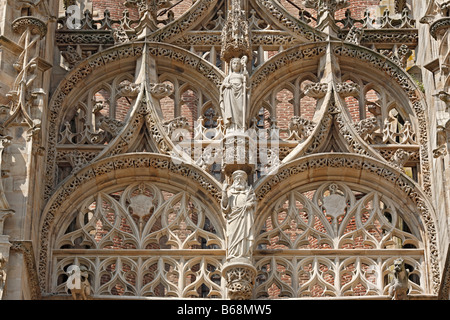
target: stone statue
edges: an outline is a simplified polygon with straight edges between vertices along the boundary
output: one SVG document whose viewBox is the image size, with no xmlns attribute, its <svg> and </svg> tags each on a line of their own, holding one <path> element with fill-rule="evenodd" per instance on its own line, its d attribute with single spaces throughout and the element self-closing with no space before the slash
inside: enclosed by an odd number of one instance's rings
<svg viewBox="0 0 450 320">
<path fill-rule="evenodd" d="M 408 292 L 409 286 L 408 282 L 409 270 L 405 268 L 405 264 L 403 258 L 399 258 L 394 261 L 393 278 L 389 286 L 389 296 L 394 300 L 408 300 Z"/>
<path fill-rule="evenodd" d="M 227 221 L 227 261 L 239 259 L 246 260 L 251 259 L 252 253 L 252 248 L 254 240 L 254 232 L 253 228 L 254 222 L 254 216 L 256 205 L 256 197 L 253 188 L 247 184 L 247 174 L 242 170 L 237 170 L 232 175 L 232 184 L 230 187 L 225 183 L 222 195 L 222 209 Z"/>
<path fill-rule="evenodd" d="M 6 283 L 6 270 L 5 272 L 6 266 L 6 260 L 0 253 L 0 300 L 2 300 L 2 298 Z"/>
<path fill-rule="evenodd" d="M 247 59 L 247 55 L 242 58 L 232 58 L 230 62 L 230 71 L 224 80 L 220 89 L 220 106 L 224 116 L 227 129 L 236 130 L 240 129 L 245 130 L 245 125 L 246 121 L 245 119 L 247 104 L 247 91 L 249 88 L 247 87 L 249 76 L 246 69 Z"/>
<path fill-rule="evenodd" d="M 84 266 L 71 265 L 67 270 L 69 277 L 66 283 L 67 288 L 71 291 L 72 296 L 74 300 L 79 300 L 78 297 L 80 297 L 80 300 L 88 300 L 91 294 L 91 287 L 90 283 L 88 279 L 88 272 L 86 267 Z"/>
</svg>

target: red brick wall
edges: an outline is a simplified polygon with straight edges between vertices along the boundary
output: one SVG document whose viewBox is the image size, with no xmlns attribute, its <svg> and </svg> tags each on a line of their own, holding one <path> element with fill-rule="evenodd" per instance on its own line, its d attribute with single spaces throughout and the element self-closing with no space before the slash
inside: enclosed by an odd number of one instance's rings
<svg viewBox="0 0 450 320">
<path fill-rule="evenodd" d="M 350 0 L 350 7 L 349 5 L 348 9 L 350 9 L 352 16 L 354 19 L 360 19 L 364 17 L 364 12 L 368 9 L 370 10 L 371 14 L 371 16 L 373 16 L 375 7 L 378 6 L 381 0 Z M 337 20 L 342 19 L 345 17 L 345 12 L 347 8 L 337 11 L 335 17 Z"/>
<path fill-rule="evenodd" d="M 191 90 L 188 90 L 183 93 L 181 97 L 182 101 L 181 110 L 180 109 L 181 115 L 181 116 L 186 118 L 189 124 L 189 126 L 192 130 L 194 127 L 194 123 L 199 117 L 198 111 L 197 110 L 198 100 L 197 96 L 195 92 Z"/>
<path fill-rule="evenodd" d="M 276 114 L 277 124 L 280 129 L 280 138 L 287 138 L 288 136 L 287 132 L 281 131 L 287 129 L 290 121 L 294 115 L 294 107 L 292 103 L 293 93 L 286 89 L 282 89 L 284 90 L 280 90 L 276 96 L 277 103 L 276 108 Z"/>
<path fill-rule="evenodd" d="M 103 13 L 107 8 L 110 12 L 112 19 L 116 20 L 121 18 L 123 14 L 123 10 L 127 9 L 124 4 L 125 0 L 92 0 L 93 11 L 98 11 L 100 17 L 103 17 Z M 188 10 L 192 5 L 192 0 L 186 0 L 172 9 L 174 13 L 176 19 Z M 137 8 L 128 8 L 131 20 L 135 20 L 139 19 L 139 14 Z M 167 19 L 167 15 L 163 15 L 157 19 Z"/>
<path fill-rule="evenodd" d="M 123 15 L 123 10 L 127 9 L 124 4 L 125 0 L 92 0 L 93 13 L 94 12 L 98 11 L 99 17 L 103 17 L 106 9 L 110 12 L 111 19 L 116 20 L 121 19 Z M 128 8 L 129 14 L 131 19 L 134 20 L 138 19 L 139 17 L 137 9 L 133 8 Z"/>
<path fill-rule="evenodd" d="M 379 5 L 381 0 L 349 0 L 350 6 L 347 8 L 339 10 L 335 13 L 335 17 L 337 20 L 341 19 L 345 17 L 345 10 L 350 9 L 353 18 L 360 19 L 364 16 L 364 12 L 368 9 L 372 11 L 374 10 L 375 6 Z M 298 9 L 287 1 L 285 0 L 279 0 L 287 9 L 290 13 L 296 17 L 298 17 Z M 314 10 L 306 8 L 302 4 L 303 0 L 292 0 L 291 2 L 295 3 L 297 6 L 307 10 L 309 12 L 315 17 L 317 16 Z"/>
</svg>

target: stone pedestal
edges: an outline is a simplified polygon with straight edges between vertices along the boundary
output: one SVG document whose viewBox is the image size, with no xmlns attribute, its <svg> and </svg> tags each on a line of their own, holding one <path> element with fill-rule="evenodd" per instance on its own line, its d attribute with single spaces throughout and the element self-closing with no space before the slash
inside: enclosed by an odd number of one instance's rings
<svg viewBox="0 0 450 320">
<path fill-rule="evenodd" d="M 226 281 L 226 285 L 228 293 L 228 298 L 231 300 L 248 300 L 252 298 L 253 290 L 255 283 L 257 272 L 256 268 L 252 265 L 250 259 L 237 259 L 226 263 L 223 268 L 222 275 Z"/>
<path fill-rule="evenodd" d="M 223 165 L 223 170 L 226 177 L 231 177 L 232 173 L 238 170 L 241 170 L 245 171 L 250 179 L 255 168 L 257 159 L 257 140 L 253 138 L 246 132 L 239 130 L 227 132 L 223 140 L 223 157 L 222 161 Z"/>
</svg>

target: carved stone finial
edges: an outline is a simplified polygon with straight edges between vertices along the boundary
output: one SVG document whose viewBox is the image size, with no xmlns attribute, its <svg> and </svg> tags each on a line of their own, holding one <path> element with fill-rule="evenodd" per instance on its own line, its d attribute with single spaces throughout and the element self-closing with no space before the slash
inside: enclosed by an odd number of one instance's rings
<svg viewBox="0 0 450 320">
<path fill-rule="evenodd" d="M 364 32 L 364 30 L 355 26 L 352 26 L 347 35 L 344 41 L 359 45 Z"/>
<path fill-rule="evenodd" d="M 138 9 L 141 19 L 147 11 L 148 12 L 149 12 L 156 23 L 157 14 L 159 10 L 172 7 L 173 6 L 172 1 L 168 0 L 126 0 L 124 4 L 125 4 L 125 6 L 129 8 L 133 8 L 133 7 Z"/>
<path fill-rule="evenodd" d="M 140 22 L 136 29 L 137 34 L 139 38 L 145 37 L 152 32 L 158 30 L 158 25 L 161 21 L 157 19 L 159 14 L 157 13 L 161 10 L 173 7 L 172 1 L 168 0 L 126 0 L 124 4 L 129 8 L 137 8 L 139 12 L 140 18 Z"/>
<path fill-rule="evenodd" d="M 317 28 L 331 35 L 336 36 L 338 28 L 335 23 L 334 14 L 336 11 L 345 8 L 350 5 L 348 0 L 304 0 L 303 5 L 307 8 L 311 8 L 317 11 Z"/>
<path fill-rule="evenodd" d="M 395 0 L 395 12 L 397 13 L 401 13 L 404 9 L 406 6 L 406 0 Z"/>
<path fill-rule="evenodd" d="M 222 273 L 226 281 L 226 286 L 228 290 L 228 296 L 230 300 L 248 300 L 252 298 L 255 281 L 257 273 L 256 268 L 249 264 L 241 263 L 227 263 L 224 267 Z"/>
<path fill-rule="evenodd" d="M 113 35 L 114 43 L 115 45 L 122 44 L 129 42 L 130 40 L 128 35 L 122 26 L 119 26 L 119 27 L 113 30 Z"/>
</svg>

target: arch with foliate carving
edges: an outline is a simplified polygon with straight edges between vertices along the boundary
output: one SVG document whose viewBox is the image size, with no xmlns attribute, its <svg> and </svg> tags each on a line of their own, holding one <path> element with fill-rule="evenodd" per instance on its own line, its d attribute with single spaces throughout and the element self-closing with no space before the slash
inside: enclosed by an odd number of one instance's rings
<svg viewBox="0 0 450 320">
<path fill-rule="evenodd" d="M 57 183 L 55 175 L 57 170 L 56 161 L 57 154 L 56 149 L 64 115 L 69 108 L 86 93 L 86 88 L 93 87 L 98 83 L 122 74 L 128 73 L 132 74 L 137 72 L 136 65 L 143 54 L 145 42 L 133 42 L 112 47 L 87 58 L 76 66 L 64 79 L 56 89 L 49 104 L 46 145 L 48 151 L 46 155 L 45 182 L 43 190 L 45 200 L 49 199 Z M 200 88 L 209 93 L 209 99 L 218 105 L 219 87 L 224 77 L 223 72 L 202 58 L 188 51 L 169 44 L 147 42 L 149 55 L 154 58 L 158 72 L 163 73 L 183 74 L 183 78 L 187 81 L 192 81 L 196 87 Z M 147 83 L 151 83 L 151 79 L 146 79 Z M 162 119 L 155 119 L 155 121 L 162 121 Z"/>
<path fill-rule="evenodd" d="M 218 251 L 217 255 L 224 254 L 224 219 L 221 214 L 220 207 L 221 186 L 215 179 L 195 165 L 174 162 L 172 158 L 167 156 L 148 153 L 138 153 L 120 155 L 97 161 L 84 168 L 74 176 L 67 179 L 55 192 L 44 209 L 39 228 L 39 266 L 40 284 L 42 292 L 48 292 L 52 281 L 52 253 L 54 249 L 75 248 L 93 249 L 97 248 L 94 240 L 84 241 L 82 245 L 78 246 L 76 239 L 72 239 L 70 227 L 68 223 L 81 213 L 80 206 L 91 198 L 102 199 L 121 212 L 115 214 L 123 219 L 120 225 L 128 225 L 128 229 L 138 230 L 139 227 L 132 228 L 132 215 L 139 215 L 137 209 L 131 212 L 122 200 L 113 200 L 120 190 L 126 189 L 130 186 L 134 188 L 134 196 L 144 195 L 148 197 L 150 192 L 153 201 L 157 197 L 152 190 L 160 189 L 164 191 L 157 191 L 161 199 L 153 203 L 149 208 L 170 201 L 185 201 L 191 199 L 198 220 L 187 222 L 187 230 L 192 231 L 199 228 L 199 236 L 206 239 L 205 246 Z M 161 235 L 154 239 L 138 241 L 139 236 L 133 235 L 130 246 L 135 249 L 143 250 L 152 248 L 151 242 L 158 244 Z M 146 229 L 150 236 L 161 222 L 150 217 L 150 222 L 154 224 Z M 74 225 L 80 227 L 89 218 L 84 217 Z M 181 250 L 190 245 L 182 241 L 177 248 Z M 173 193 L 172 199 L 163 199 L 162 194 Z M 199 225 L 195 228 L 194 224 L 205 224 L 207 219 L 208 226 Z M 163 208 L 166 212 L 166 216 L 174 213 Z M 91 229 L 86 229 L 84 235 L 88 235 Z M 197 243 L 198 239 L 192 239 L 191 243 Z M 108 216 L 105 210 L 103 219 Z M 131 232 L 122 229 L 122 233 Z M 105 245 L 111 246 L 111 241 Z M 174 225 L 169 223 L 169 227 Z M 89 245 L 85 246 L 90 241 Z"/>
<path fill-rule="evenodd" d="M 283 205 L 282 200 L 297 190 L 314 193 L 302 193 L 296 201 L 301 203 L 299 213 L 305 219 L 308 210 L 312 210 L 309 198 L 316 196 L 313 191 L 325 184 L 328 189 L 333 184 L 342 190 L 348 186 L 353 190 L 358 190 L 361 201 L 366 197 L 373 199 L 375 194 L 379 199 L 386 198 L 392 207 L 396 208 L 397 212 L 401 212 L 402 218 L 408 226 L 407 230 L 414 234 L 411 239 L 416 243 L 412 246 L 424 250 L 425 262 L 430 271 L 423 274 L 428 274 L 427 283 L 423 289 L 425 293 L 429 292 L 436 294 L 439 289 L 440 279 L 439 253 L 438 249 L 436 227 L 436 217 L 434 209 L 420 186 L 405 174 L 385 163 L 367 156 L 344 153 L 332 153 L 311 155 L 283 164 L 276 171 L 257 182 L 255 186 L 255 191 L 258 201 L 256 224 L 258 239 L 256 245 L 271 243 L 269 237 L 271 232 L 264 232 L 264 228 L 280 225 L 279 230 L 291 229 L 290 225 L 282 226 L 281 220 L 277 221 L 272 218 L 272 222 L 267 224 L 267 218 L 278 210 L 289 212 L 289 208 Z M 301 222 L 297 224 L 297 234 L 304 235 L 308 232 L 325 248 L 336 250 L 340 245 L 349 243 L 345 238 L 345 227 L 332 231 L 332 217 L 327 218 L 324 203 L 320 200 L 323 207 L 316 213 L 323 216 L 320 229 L 315 224 L 300 226 Z M 352 206 L 349 201 L 345 207 L 339 214 L 340 223 L 349 223 L 345 212 L 350 212 Z M 276 240 L 281 244 L 290 246 L 294 243 L 300 248 L 305 243 L 287 239 L 283 242 L 280 235 L 276 235 Z M 335 238 L 331 237 L 327 241 L 326 228 L 328 222 L 330 234 L 335 234 Z M 374 249 L 379 248 L 378 244 L 367 242 L 363 243 Z M 412 248 L 408 243 L 413 244 L 404 238 L 405 248 Z M 398 254 L 408 255 L 408 250 Z M 334 193 L 327 189 L 327 195 Z M 275 208 L 277 202 L 282 205 Z M 338 192 L 343 195 L 349 192 Z M 288 219 L 284 216 L 278 219 Z M 361 209 L 366 205 L 360 204 Z M 395 229 L 388 228 L 390 232 Z"/>
</svg>

